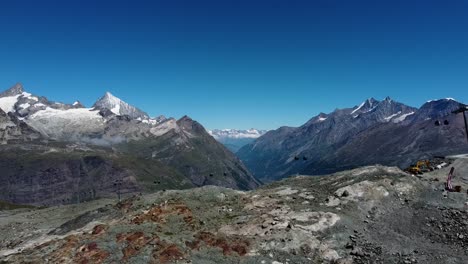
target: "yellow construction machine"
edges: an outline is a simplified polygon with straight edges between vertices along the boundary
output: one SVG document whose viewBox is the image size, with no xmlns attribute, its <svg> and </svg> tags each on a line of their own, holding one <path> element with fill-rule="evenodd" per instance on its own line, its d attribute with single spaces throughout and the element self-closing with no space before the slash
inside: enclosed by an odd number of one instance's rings
<svg viewBox="0 0 468 264">
<path fill-rule="evenodd" d="M 408 168 L 407 167 L 406 171 L 412 174 L 423 174 L 424 172 L 428 172 L 433 170 L 433 169 L 430 162 L 427 160 L 419 160 L 421 161 L 417 161 L 417 163 L 412 165 Z"/>
</svg>

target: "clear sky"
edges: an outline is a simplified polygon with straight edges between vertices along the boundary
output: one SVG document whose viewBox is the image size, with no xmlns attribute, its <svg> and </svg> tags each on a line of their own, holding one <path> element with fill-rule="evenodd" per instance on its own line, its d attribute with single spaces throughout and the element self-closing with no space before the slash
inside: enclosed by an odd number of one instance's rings
<svg viewBox="0 0 468 264">
<path fill-rule="evenodd" d="M 35 1 L 14 0 L 0 2 L 0 91 L 18 82 L 22 82 L 28 91 L 57 101 L 72 102 L 77 99 L 89 106 L 107 90 L 154 116 L 162 114 L 178 118 L 186 114 L 199 121 L 208 128 L 250 128 L 271 129 L 283 125 L 298 126 L 320 112 L 329 112 L 336 108 L 356 105 L 368 97 L 382 99 L 386 96 L 413 106 L 418 106 L 430 99 L 452 97 L 468 103 L 468 1 L 462 0 L 441 1 L 393 0 L 388 1 L 330 0 L 297 1 L 291 0 L 227 0 L 205 1 L 201 0 L 129 1 L 51 1 L 47 0 Z"/>
</svg>

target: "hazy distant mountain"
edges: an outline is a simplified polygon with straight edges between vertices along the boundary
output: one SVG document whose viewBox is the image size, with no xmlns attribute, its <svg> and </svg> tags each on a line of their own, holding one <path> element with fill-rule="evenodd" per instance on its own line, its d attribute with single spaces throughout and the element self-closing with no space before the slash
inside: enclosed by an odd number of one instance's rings
<svg viewBox="0 0 468 264">
<path fill-rule="evenodd" d="M 248 130 L 228 129 L 216 129 L 207 131 L 218 141 L 224 145 L 234 153 L 238 151 L 242 147 L 252 142 L 257 138 L 261 136 L 267 132 L 267 130 L 258 130 L 253 128 Z"/>
<path fill-rule="evenodd" d="M 116 181 L 122 182 L 122 192 L 129 192 L 181 188 L 206 185 L 216 185 L 239 189 L 251 189 L 259 185 L 239 159 L 209 135 L 202 125 L 186 116 L 178 120 L 161 116 L 152 118 L 137 108 L 108 93 L 90 108 L 86 108 L 78 102 L 67 104 L 50 101 L 46 98 L 25 92 L 21 84 L 17 84 L 8 90 L 0 94 L 0 172 L 0 181 L 9 183 L 0 186 L 0 200 L 26 204 L 59 204 L 87 200 L 112 195 L 116 192 Z"/>
<path fill-rule="evenodd" d="M 371 98 L 352 108 L 338 109 L 328 114 L 322 113 L 312 118 L 301 127 L 284 127 L 268 132 L 253 142 L 240 149 L 237 154 L 254 174 L 258 178 L 266 181 L 281 178 L 295 173 L 308 174 L 323 174 L 351 168 L 358 166 L 379 163 L 386 165 L 398 165 L 402 167 L 417 159 L 430 157 L 437 154 L 441 155 L 468 151 L 468 145 L 464 136 L 464 130 L 461 117 L 449 114 L 461 104 L 452 99 L 444 99 L 427 102 L 419 109 L 402 104 L 388 97 L 381 101 Z M 437 118 L 447 118 L 451 125 L 435 127 L 434 123 Z"/>
</svg>

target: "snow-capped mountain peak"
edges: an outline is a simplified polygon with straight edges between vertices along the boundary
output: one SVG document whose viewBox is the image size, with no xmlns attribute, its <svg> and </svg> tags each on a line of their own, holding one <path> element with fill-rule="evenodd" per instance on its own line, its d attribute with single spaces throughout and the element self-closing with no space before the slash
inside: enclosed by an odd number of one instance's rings
<svg viewBox="0 0 468 264">
<path fill-rule="evenodd" d="M 208 133 L 212 136 L 218 141 L 224 145 L 233 152 L 237 152 L 240 148 L 252 142 L 267 132 L 267 130 L 261 130 L 252 128 L 247 130 L 231 129 L 217 129 L 209 130 Z"/>
<path fill-rule="evenodd" d="M 448 97 L 450 98 L 438 99 L 429 100 L 425 103 L 430 103 L 436 101 L 456 101 L 456 99 L 452 98 Z"/>
<path fill-rule="evenodd" d="M 358 106 L 354 108 L 352 112 L 349 114 L 353 115 L 357 114 L 371 111 L 376 105 L 380 103 L 380 102 L 372 97 L 367 99 Z"/>
<path fill-rule="evenodd" d="M 119 115 L 120 115 L 120 105 L 123 103 L 122 100 L 116 97 L 109 92 L 107 91 L 104 96 L 102 102 L 102 103 L 106 103 L 109 107 L 109 111 L 110 109 L 114 114 Z"/>
<path fill-rule="evenodd" d="M 7 90 L 1 93 L 0 92 L 0 97 L 5 97 L 16 96 L 22 94 L 24 91 L 23 85 L 20 83 L 16 83 L 16 84 Z"/>
<path fill-rule="evenodd" d="M 84 108 L 84 106 L 81 102 L 77 100 L 78 101 L 75 101 L 72 105 L 73 107 L 78 108 Z"/>
<path fill-rule="evenodd" d="M 109 92 L 106 92 L 103 97 L 100 98 L 93 106 L 93 108 L 101 110 L 105 109 L 109 110 L 116 115 L 127 115 L 135 119 L 139 118 L 144 119 L 149 119 L 149 117 L 146 113 L 135 107 L 130 105 L 119 98 L 113 95 Z"/>
<path fill-rule="evenodd" d="M 251 129 L 246 130 L 230 129 L 218 129 L 210 130 L 208 131 L 210 135 L 217 139 L 222 138 L 252 138 L 254 139 L 259 137 L 267 132 L 266 130 L 260 130 L 251 128 Z"/>
</svg>

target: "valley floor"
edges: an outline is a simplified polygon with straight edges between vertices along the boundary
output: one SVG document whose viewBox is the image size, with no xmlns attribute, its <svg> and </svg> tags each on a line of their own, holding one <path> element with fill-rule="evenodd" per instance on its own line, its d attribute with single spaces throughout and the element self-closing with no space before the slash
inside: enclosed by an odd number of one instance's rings
<svg viewBox="0 0 468 264">
<path fill-rule="evenodd" d="M 118 204 L 115 200 L 100 200 L 82 204 L 36 209 L 26 208 L 0 212 L 0 262 L 5 263 L 176 263 L 355 263 L 468 263 L 468 212 L 466 207 L 468 182 L 462 178 L 468 167 L 468 160 L 458 159 L 451 165 L 456 167 L 455 185 L 462 186 L 462 193 L 444 192 L 444 183 L 449 167 L 417 177 L 406 174 L 394 167 L 372 166 L 321 177 L 300 176 L 283 180 L 249 192 L 242 192 L 224 188 L 210 186 L 188 190 L 159 192 L 147 195 L 131 197 Z"/>
</svg>

